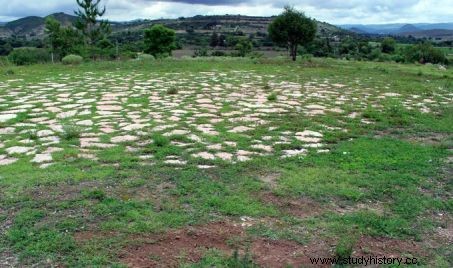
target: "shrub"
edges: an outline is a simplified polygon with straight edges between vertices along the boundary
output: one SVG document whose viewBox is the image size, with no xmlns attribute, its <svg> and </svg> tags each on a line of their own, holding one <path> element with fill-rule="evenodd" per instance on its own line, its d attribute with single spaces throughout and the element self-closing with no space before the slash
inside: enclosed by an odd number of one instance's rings
<svg viewBox="0 0 453 268">
<path fill-rule="evenodd" d="M 140 53 L 137 57 L 137 60 L 144 61 L 150 61 L 155 60 L 155 57 L 153 55 L 142 53 L 141 55 Z"/>
<path fill-rule="evenodd" d="M 66 65 L 77 65 L 82 63 L 83 62 L 83 58 L 82 57 L 77 55 L 71 54 L 66 56 L 62 59 L 62 63 Z"/>
<path fill-rule="evenodd" d="M 418 62 L 423 64 L 427 63 L 440 64 L 448 64 L 448 60 L 443 52 L 439 49 L 434 48 L 431 43 L 420 43 L 420 44 L 413 46 L 408 47 L 404 52 L 404 55 L 406 62 L 411 63 Z"/>
<path fill-rule="evenodd" d="M 199 48 L 194 51 L 194 56 L 193 54 L 194 59 L 196 57 L 207 57 L 208 55 L 208 49 L 206 47 L 202 47 L 200 48 Z"/>
<path fill-rule="evenodd" d="M 36 48 L 17 48 L 12 51 L 8 57 L 8 59 L 12 62 L 17 65 L 27 65 L 41 63 L 49 62 L 51 59 L 50 54 L 46 49 Z"/>
<path fill-rule="evenodd" d="M 226 56 L 226 53 L 223 51 L 213 51 L 211 54 L 211 56 L 216 57 L 221 57 Z"/>
<path fill-rule="evenodd" d="M 135 59 L 139 56 L 138 55 L 136 52 L 130 51 L 124 51 L 126 52 L 122 52 L 119 57 L 121 58 L 119 59 Z"/>
<path fill-rule="evenodd" d="M 238 56 L 243 57 L 244 57 L 250 53 L 251 53 L 253 48 L 253 44 L 249 39 L 243 38 L 239 40 L 240 41 L 236 44 L 235 49 L 237 50 Z"/>
</svg>

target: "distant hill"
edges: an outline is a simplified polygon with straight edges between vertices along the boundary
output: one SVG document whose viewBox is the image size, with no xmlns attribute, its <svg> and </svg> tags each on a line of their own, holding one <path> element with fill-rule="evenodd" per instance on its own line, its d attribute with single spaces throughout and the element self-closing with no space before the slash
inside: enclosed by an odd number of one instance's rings
<svg viewBox="0 0 453 268">
<path fill-rule="evenodd" d="M 410 35 L 417 38 L 430 38 L 435 39 L 441 41 L 453 40 L 453 35 L 451 31 L 453 31 L 453 23 L 437 23 L 433 24 L 427 23 L 417 23 L 413 24 L 381 24 L 363 25 L 357 24 L 341 25 L 338 27 L 360 34 L 383 35 L 408 36 Z"/>
<path fill-rule="evenodd" d="M 55 13 L 48 16 L 45 18 L 49 17 L 53 17 L 57 20 L 64 25 L 68 25 L 74 23 L 77 19 L 77 17 L 75 16 L 66 14 L 66 13 L 61 12 L 59 13 Z"/>
<path fill-rule="evenodd" d="M 6 23 L 0 27 L 0 37 L 8 37 L 12 35 L 23 36 L 30 38 L 40 38 L 44 36 L 45 22 L 45 18 L 52 16 L 56 19 L 63 25 L 69 25 L 73 23 L 77 18 L 77 17 L 63 13 L 55 13 L 45 17 L 31 16 Z"/>
<path fill-rule="evenodd" d="M 411 24 L 406 24 L 396 31 L 394 32 L 400 34 L 401 33 L 412 32 L 416 32 L 420 30 L 420 29 Z"/>
<path fill-rule="evenodd" d="M 273 17 L 259 17 L 235 15 L 203 16 L 199 16 L 187 18 L 151 20 L 135 20 L 127 22 L 111 22 L 112 28 L 114 34 L 120 34 L 123 32 L 132 33 L 143 32 L 143 30 L 151 25 L 158 23 L 163 24 L 173 29 L 179 34 L 186 34 L 191 31 L 204 35 L 211 34 L 215 31 L 219 33 L 237 33 L 258 35 L 267 33 L 267 29 Z M 20 19 L 6 24 L 0 28 L 0 37 L 7 37 L 13 35 L 24 36 L 30 39 L 36 38 L 40 39 L 44 37 L 45 22 L 45 18 L 33 16 Z M 323 22 L 318 22 L 318 32 L 324 36 L 332 36 L 353 34 L 352 32 L 345 30 L 333 25 Z M 64 25 L 71 25 L 77 18 L 74 16 L 63 13 L 56 13 L 48 16 L 53 16 Z"/>
</svg>

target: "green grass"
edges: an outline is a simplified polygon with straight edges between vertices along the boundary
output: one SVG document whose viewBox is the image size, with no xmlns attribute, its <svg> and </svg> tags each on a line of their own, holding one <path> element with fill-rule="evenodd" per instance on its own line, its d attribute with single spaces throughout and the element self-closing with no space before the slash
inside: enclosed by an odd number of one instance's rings
<svg viewBox="0 0 453 268">
<path fill-rule="evenodd" d="M 286 96 L 273 88 L 282 81 L 309 87 L 308 82 L 327 83 L 327 87 L 314 93 L 323 94 L 322 90 L 340 92 L 324 99 L 316 95 L 303 94 L 297 99 L 306 101 L 285 113 L 270 113 L 262 117 L 267 122 L 243 133 L 228 132 L 240 123 L 227 120 L 213 124 L 219 135 L 208 135 L 196 129 L 196 125 L 210 123 L 208 118 L 191 119 L 193 110 L 181 115 L 173 129 L 186 129 L 198 134 L 202 141 L 194 142 L 186 135 L 165 136 L 162 130 L 147 133 L 148 129 L 130 131 L 144 144 L 134 153 L 134 142 L 96 151 L 97 160 L 80 159 L 79 139 L 83 137 L 84 129 L 68 121 L 59 135 L 61 151 L 52 154 L 55 164 L 46 169 L 40 169 L 37 164 L 30 163 L 32 156 L 22 156 L 12 165 L 0 166 L 0 221 L 8 226 L 0 240 L 0 251 L 14 252 L 22 265 L 85 267 L 120 267 L 121 252 L 128 246 L 142 244 L 134 239 L 219 221 L 241 223 L 241 217 L 246 216 L 254 219 L 254 225 L 245 230 L 250 239 L 288 240 L 302 246 L 317 241 L 328 241 L 330 252 L 342 257 L 350 256 L 360 237 L 367 236 L 391 239 L 414 240 L 423 245 L 432 243 L 438 228 L 443 226 L 453 213 L 451 171 L 444 159 L 451 157 L 453 125 L 451 69 L 441 72 L 434 66 L 404 65 L 389 63 L 354 62 L 314 58 L 311 63 L 303 61 L 290 63 L 282 59 L 210 59 L 82 63 L 78 66 L 40 65 L 22 67 L 0 66 L 0 75 L 7 79 L 23 79 L 11 82 L 11 88 L 23 88 L 22 96 L 33 93 L 26 85 L 34 85 L 63 74 L 70 75 L 72 83 L 88 72 L 94 72 L 93 77 L 143 75 L 145 79 L 158 79 L 179 73 L 182 82 L 167 89 L 151 88 L 133 89 L 151 96 L 160 96 L 171 104 L 191 90 L 196 93 L 188 97 L 189 107 L 195 103 L 194 96 L 206 94 L 209 87 L 231 83 L 228 93 L 246 92 L 250 88 L 240 86 L 251 83 L 260 90 L 267 105 L 281 105 Z M 257 139 L 264 146 L 283 139 L 278 136 L 283 132 L 297 133 L 306 130 L 323 132 L 324 153 L 317 153 L 318 148 L 307 148 L 307 155 L 281 159 L 282 150 L 305 148 L 303 142 L 292 140 L 275 145 L 271 154 L 252 157 L 252 161 L 233 163 L 217 159 L 209 160 L 190 157 L 192 153 L 204 151 L 214 154 L 219 151 L 233 153 L 239 149 L 260 152 L 252 147 Z M 180 262 L 182 267 L 256 267 L 253 256 L 242 251 L 231 254 L 218 250 L 210 250 L 196 263 Z M 34 118 L 29 112 L 37 106 L 19 113 L 16 118 L 0 124 L 0 128 L 19 125 L 19 131 L 13 135 L 0 135 L 0 155 L 6 155 L 6 148 L 19 145 L 25 139 L 40 142 L 36 129 L 23 124 Z M 130 106 L 135 113 L 149 115 L 151 129 L 165 125 L 154 113 L 152 98 L 137 96 L 119 99 L 122 107 Z M 303 218 L 293 214 L 284 205 L 261 198 L 270 194 L 293 203 L 310 200 L 319 207 L 320 212 Z M 434 248 L 424 248 L 430 257 L 423 260 L 426 265 L 446 264 L 452 266 L 447 244 Z M 328 112 L 321 116 L 306 116 L 304 106 L 320 103 L 327 107 L 341 107 L 343 113 Z M 236 103 L 244 99 L 230 100 L 222 96 L 214 101 L 218 108 L 216 116 L 237 111 Z M 198 76 L 199 72 L 217 72 L 225 74 L 208 87 Z M 426 98 L 443 105 L 430 107 L 430 112 L 424 113 L 414 107 Z M 86 231 L 103 234 L 86 241 L 76 241 L 77 235 Z M 0 96 L 11 106 L 14 100 L 5 88 L 0 88 Z M 187 160 L 187 165 L 175 166 L 164 164 L 167 159 Z M 124 118 L 115 123 L 119 126 L 134 119 L 119 111 Z M 115 134 L 105 133 L 100 142 L 108 143 Z M 351 97 L 342 104 L 335 104 L 346 92 Z M 153 155 L 146 166 L 139 157 Z M 247 78 L 250 72 L 261 79 L 254 82 Z M 103 120 L 84 115 L 76 120 Z M 252 116 L 258 112 L 258 105 L 246 112 Z M 216 165 L 211 169 L 198 169 L 197 165 Z M 381 97 L 388 92 L 399 93 L 396 97 Z M 223 146 L 221 150 L 206 148 L 214 144 Z M 353 112 L 359 112 L 355 119 L 346 116 Z M 270 174 L 276 174 L 272 182 L 266 181 Z M 340 90 L 331 84 L 345 84 Z M 49 113 L 49 119 L 56 119 L 56 113 Z M 74 93 L 85 93 L 74 86 Z M 437 142 L 425 142 L 434 136 Z M 0 106 L 1 113 L 10 107 Z M 226 142 L 234 142 L 236 146 L 227 146 Z M 178 107 L 167 111 L 171 115 Z M 247 124 L 252 125 L 257 121 L 253 119 Z"/>
</svg>

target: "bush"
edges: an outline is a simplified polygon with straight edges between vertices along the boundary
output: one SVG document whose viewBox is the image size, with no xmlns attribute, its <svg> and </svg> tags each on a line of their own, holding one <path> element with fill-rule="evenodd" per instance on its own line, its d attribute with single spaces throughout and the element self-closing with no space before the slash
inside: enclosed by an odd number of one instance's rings
<svg viewBox="0 0 453 268">
<path fill-rule="evenodd" d="M 413 46 L 408 47 L 404 52 L 405 62 L 411 63 L 418 62 L 424 64 L 428 63 L 439 64 L 448 64 L 448 60 L 443 52 L 439 49 L 434 48 L 431 43 L 420 43 L 420 44 Z"/>
<path fill-rule="evenodd" d="M 221 57 L 226 56 L 226 53 L 223 51 L 213 51 L 211 54 L 211 56 L 216 57 Z"/>
<path fill-rule="evenodd" d="M 17 48 L 12 51 L 8 57 L 8 59 L 12 62 L 17 65 L 27 65 L 41 63 L 49 62 L 51 59 L 50 54 L 46 49 L 36 48 Z"/>
<path fill-rule="evenodd" d="M 143 54 L 140 54 L 137 56 L 137 60 L 144 61 L 151 61 L 155 60 L 155 57 L 153 55 L 142 53 Z"/>
<path fill-rule="evenodd" d="M 66 65 L 77 65 L 82 63 L 83 62 L 83 58 L 80 56 L 71 54 L 71 55 L 66 56 L 62 59 L 62 63 Z"/>
<path fill-rule="evenodd" d="M 122 52 L 119 57 L 123 60 L 124 59 L 135 59 L 139 56 L 138 55 L 136 52 L 130 51 L 124 51 L 126 52 Z"/>
<path fill-rule="evenodd" d="M 250 53 L 251 53 L 253 48 L 253 44 L 249 39 L 243 38 L 239 40 L 240 41 L 236 44 L 235 49 L 237 50 L 238 54 L 240 57 L 244 57 Z"/>
<path fill-rule="evenodd" d="M 207 57 L 208 55 L 208 49 L 205 47 L 200 47 L 202 48 L 197 48 L 194 52 L 193 56 L 194 58 L 197 57 Z"/>
</svg>

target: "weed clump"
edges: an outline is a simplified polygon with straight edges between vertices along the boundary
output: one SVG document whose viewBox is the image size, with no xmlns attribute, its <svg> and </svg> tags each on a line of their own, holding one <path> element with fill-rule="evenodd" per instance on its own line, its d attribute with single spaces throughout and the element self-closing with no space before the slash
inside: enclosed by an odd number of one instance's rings
<svg viewBox="0 0 453 268">
<path fill-rule="evenodd" d="M 78 127 L 74 125 L 67 125 L 63 126 L 63 132 L 60 137 L 67 141 L 72 140 L 79 138 L 80 138 L 82 130 Z"/>
<path fill-rule="evenodd" d="M 170 140 L 166 137 L 162 135 L 158 134 L 157 134 L 153 136 L 153 141 L 155 146 L 159 147 L 163 147 L 167 146 L 170 142 Z"/>
<path fill-rule="evenodd" d="M 269 96 L 268 94 L 267 100 L 270 101 L 276 101 L 277 99 L 277 94 L 275 92 L 271 93 Z"/>
<path fill-rule="evenodd" d="M 178 93 L 178 89 L 176 87 L 172 87 L 168 89 L 167 92 L 168 95 L 174 95 Z"/>
<path fill-rule="evenodd" d="M 339 258 L 344 259 L 351 257 L 355 245 L 357 241 L 358 240 L 354 237 L 350 235 L 347 235 L 340 238 L 337 245 L 335 249 L 336 256 Z"/>
<path fill-rule="evenodd" d="M 83 193 L 83 196 L 86 198 L 96 200 L 102 201 L 103 200 L 106 198 L 106 195 L 104 191 L 98 189 L 94 189 L 96 190 L 87 191 Z"/>
<path fill-rule="evenodd" d="M 38 140 L 39 137 L 38 136 L 36 131 L 35 130 L 31 130 L 26 133 L 28 138 L 28 139 L 33 140 Z"/>
</svg>

